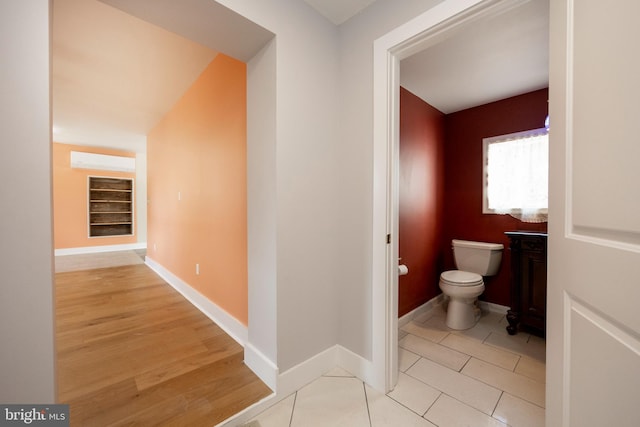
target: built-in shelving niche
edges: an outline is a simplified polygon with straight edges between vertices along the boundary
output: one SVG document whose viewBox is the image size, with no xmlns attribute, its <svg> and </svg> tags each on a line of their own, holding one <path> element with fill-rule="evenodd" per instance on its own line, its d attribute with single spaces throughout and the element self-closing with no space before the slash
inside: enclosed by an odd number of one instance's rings
<svg viewBox="0 0 640 427">
<path fill-rule="evenodd" d="M 89 176 L 89 237 L 99 237 L 133 235 L 133 179 L 108 178 L 104 177 L 95 177 Z"/>
</svg>

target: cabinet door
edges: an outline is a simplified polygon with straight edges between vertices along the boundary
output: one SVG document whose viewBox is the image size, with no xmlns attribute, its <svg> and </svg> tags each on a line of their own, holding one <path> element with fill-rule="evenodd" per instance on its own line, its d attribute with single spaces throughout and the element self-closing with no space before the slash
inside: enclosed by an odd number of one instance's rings
<svg viewBox="0 0 640 427">
<path fill-rule="evenodd" d="M 539 332 L 544 333 L 545 329 L 546 303 L 546 253 L 542 250 L 536 250 L 532 248 L 526 249 L 529 246 L 543 244 L 539 241 L 529 242 L 525 240 L 523 243 L 523 250 L 520 267 L 522 284 L 521 303 L 521 311 L 522 323 L 538 330 Z"/>
</svg>

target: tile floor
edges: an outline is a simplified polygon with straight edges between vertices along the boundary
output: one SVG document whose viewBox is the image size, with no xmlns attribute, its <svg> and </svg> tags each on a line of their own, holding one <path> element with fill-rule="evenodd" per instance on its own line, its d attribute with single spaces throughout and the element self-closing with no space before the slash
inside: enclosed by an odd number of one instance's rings
<svg viewBox="0 0 640 427">
<path fill-rule="evenodd" d="M 244 426 L 251 427 L 346 426 L 350 427 L 413 426 L 464 427 L 502 426 L 519 427 L 543 427 L 545 416 L 545 340 L 522 332 L 514 336 L 506 334 L 506 316 L 487 311 L 475 327 L 466 331 L 454 331 L 447 328 L 444 322 L 445 313 L 439 305 L 432 310 L 419 316 L 401 328 L 399 339 L 400 374 L 396 389 L 385 395 L 374 390 L 344 370 L 336 368 L 260 414 Z"/>
</svg>

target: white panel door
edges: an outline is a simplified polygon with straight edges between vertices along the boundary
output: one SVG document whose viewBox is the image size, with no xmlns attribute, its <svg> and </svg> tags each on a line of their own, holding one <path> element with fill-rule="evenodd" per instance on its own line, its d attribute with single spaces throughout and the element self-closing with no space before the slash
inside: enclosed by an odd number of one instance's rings
<svg viewBox="0 0 640 427">
<path fill-rule="evenodd" d="M 636 0 L 551 0 L 550 126 L 550 193 L 548 309 L 547 330 L 547 426 L 599 427 L 606 426 L 640 426 L 640 26 L 637 21 L 640 16 L 640 3 Z"/>
</svg>

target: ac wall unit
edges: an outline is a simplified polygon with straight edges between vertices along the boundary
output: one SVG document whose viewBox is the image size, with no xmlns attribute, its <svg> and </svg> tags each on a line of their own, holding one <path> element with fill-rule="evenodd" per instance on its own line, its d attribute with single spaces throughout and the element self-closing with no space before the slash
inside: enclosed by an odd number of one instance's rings
<svg viewBox="0 0 640 427">
<path fill-rule="evenodd" d="M 135 173 L 136 167 L 135 162 L 135 158 L 91 153 L 72 151 L 71 154 L 71 167 L 74 168 L 102 170 L 125 172 Z"/>
</svg>

